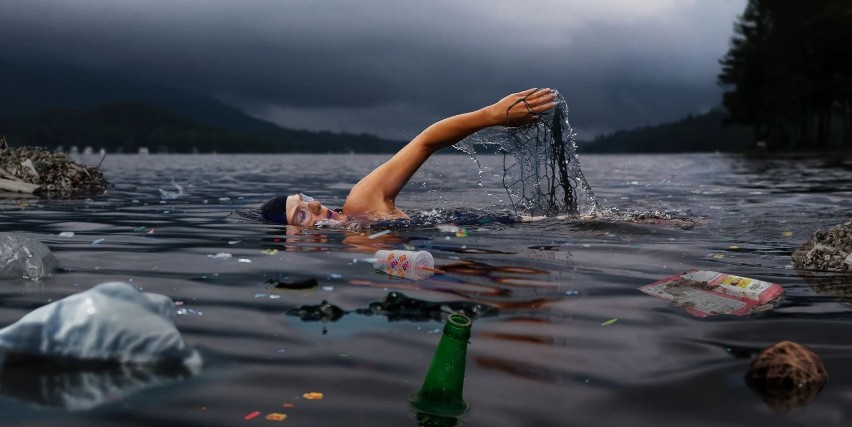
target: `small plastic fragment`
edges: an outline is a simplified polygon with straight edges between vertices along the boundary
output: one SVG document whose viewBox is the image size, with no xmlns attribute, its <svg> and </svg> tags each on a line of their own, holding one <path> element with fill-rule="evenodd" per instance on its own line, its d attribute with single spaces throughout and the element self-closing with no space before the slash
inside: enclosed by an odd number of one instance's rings
<svg viewBox="0 0 852 427">
<path fill-rule="evenodd" d="M 278 253 L 278 249 L 265 249 L 261 251 L 261 252 L 266 255 L 274 255 Z"/>
<path fill-rule="evenodd" d="M 368 239 L 375 239 L 377 238 L 388 234 L 391 233 L 391 230 L 387 229 L 370 235 L 369 234 Z"/>
<path fill-rule="evenodd" d="M 784 231 L 782 236 L 789 237 L 793 236 L 793 232 L 791 231 Z"/>
<path fill-rule="evenodd" d="M 303 398 L 310 400 L 319 400 L 323 398 L 324 394 L 320 392 L 308 392 L 303 394 Z"/>
<path fill-rule="evenodd" d="M 59 237 L 67 238 L 74 237 L 75 233 L 73 232 L 60 232 L 59 235 Z"/>
<path fill-rule="evenodd" d="M 456 231 L 455 235 L 460 238 L 469 236 L 468 235 L 468 233 L 465 229 L 461 228 L 457 231 Z"/>
<path fill-rule="evenodd" d="M 334 290 L 334 287 L 332 286 L 324 286 L 321 288 L 325 291 L 326 291 L 330 292 Z"/>
<path fill-rule="evenodd" d="M 238 262 L 243 263 L 251 263 L 253 262 L 249 259 L 245 258 L 242 258 L 238 259 Z"/>
<path fill-rule="evenodd" d="M 244 420 L 251 420 L 257 417 L 262 414 L 258 411 L 254 411 L 244 416 Z"/>
<path fill-rule="evenodd" d="M 271 421 L 282 421 L 286 419 L 288 415 L 281 413 L 270 413 L 266 415 L 265 419 Z"/>
<path fill-rule="evenodd" d="M 295 407 L 297 405 L 290 403 L 285 403 L 281 406 L 286 409 L 291 409 Z"/>
<path fill-rule="evenodd" d="M 601 326 L 608 326 L 613 324 L 617 322 L 618 320 L 618 318 L 614 318 L 607 320 L 602 323 L 601 322 Z"/>
<path fill-rule="evenodd" d="M 232 257 L 233 256 L 229 253 L 228 253 L 221 252 L 214 255 L 208 254 L 207 257 L 215 259 L 228 259 Z"/>
<path fill-rule="evenodd" d="M 92 245 L 97 245 L 101 243 L 106 240 L 103 238 L 99 238 L 101 239 L 97 239 L 92 242 Z"/>
<path fill-rule="evenodd" d="M 140 232 L 145 230 L 148 228 L 145 226 L 141 226 L 134 229 L 134 232 Z"/>
</svg>

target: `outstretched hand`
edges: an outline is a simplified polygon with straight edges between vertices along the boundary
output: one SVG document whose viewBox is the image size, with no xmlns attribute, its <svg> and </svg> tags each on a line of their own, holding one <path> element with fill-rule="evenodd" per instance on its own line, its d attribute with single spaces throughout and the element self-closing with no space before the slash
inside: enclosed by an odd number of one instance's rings
<svg viewBox="0 0 852 427">
<path fill-rule="evenodd" d="M 534 122 L 541 115 L 555 107 L 557 104 L 555 92 L 548 88 L 533 88 L 506 96 L 496 103 L 488 107 L 495 120 L 495 124 L 500 124 L 511 127 L 523 125 Z"/>
</svg>

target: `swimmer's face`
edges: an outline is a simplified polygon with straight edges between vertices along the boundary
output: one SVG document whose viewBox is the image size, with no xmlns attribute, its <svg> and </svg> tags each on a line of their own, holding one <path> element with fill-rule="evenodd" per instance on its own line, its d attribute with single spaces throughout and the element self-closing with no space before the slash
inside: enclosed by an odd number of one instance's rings
<svg viewBox="0 0 852 427">
<path fill-rule="evenodd" d="M 285 209 L 288 224 L 303 226 L 313 226 L 317 221 L 331 219 L 341 221 L 346 219 L 345 215 L 340 214 L 326 207 L 319 202 L 310 197 L 303 194 L 297 194 L 288 196 Z"/>
</svg>

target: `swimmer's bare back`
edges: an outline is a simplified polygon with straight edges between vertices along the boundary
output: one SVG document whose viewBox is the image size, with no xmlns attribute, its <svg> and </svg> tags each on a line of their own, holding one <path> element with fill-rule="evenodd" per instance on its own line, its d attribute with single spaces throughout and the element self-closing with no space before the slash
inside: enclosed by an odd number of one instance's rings
<svg viewBox="0 0 852 427">
<path fill-rule="evenodd" d="M 407 218 L 409 217 L 395 206 L 396 197 L 414 174 L 431 155 L 440 150 L 451 146 L 477 131 L 493 126 L 517 126 L 534 122 L 542 114 L 556 106 L 556 97 L 553 91 L 548 88 L 540 89 L 534 88 L 508 95 L 495 103 L 474 111 L 453 116 L 442 120 L 428 127 L 386 162 L 375 169 L 356 184 L 351 190 L 343 206 L 343 213 L 347 218 L 372 220 L 385 219 Z"/>
</svg>

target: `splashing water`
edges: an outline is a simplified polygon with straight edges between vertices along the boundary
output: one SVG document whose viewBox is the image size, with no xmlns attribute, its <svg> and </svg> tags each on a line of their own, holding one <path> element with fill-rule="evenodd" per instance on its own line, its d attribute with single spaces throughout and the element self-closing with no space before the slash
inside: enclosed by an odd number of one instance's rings
<svg viewBox="0 0 852 427">
<path fill-rule="evenodd" d="M 516 215 L 520 213 L 532 216 L 547 215 L 589 215 L 597 213 L 600 207 L 591 189 L 582 173 L 576 151 L 575 133 L 567 118 L 568 107 L 564 97 L 557 92 L 557 106 L 529 125 L 502 129 L 492 128 L 481 131 L 456 144 L 455 148 L 469 155 L 479 168 L 480 184 L 484 169 L 477 158 L 476 145 L 497 148 L 503 158 L 502 182 Z"/>
</svg>

